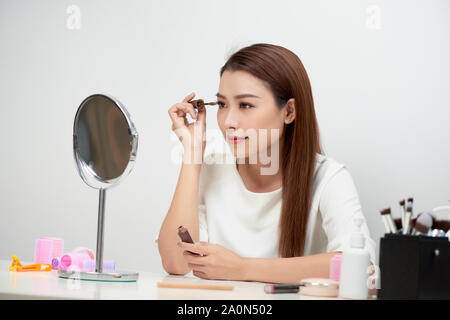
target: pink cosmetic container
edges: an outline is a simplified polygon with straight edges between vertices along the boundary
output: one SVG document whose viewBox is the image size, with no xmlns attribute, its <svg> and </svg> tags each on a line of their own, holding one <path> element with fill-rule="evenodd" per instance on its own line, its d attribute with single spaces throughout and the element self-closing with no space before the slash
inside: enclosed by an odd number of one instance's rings
<svg viewBox="0 0 450 320">
<path fill-rule="evenodd" d="M 333 256 L 330 262 L 330 276 L 329 278 L 335 281 L 339 282 L 340 280 L 340 273 L 341 267 L 342 255 L 338 254 Z"/>
<path fill-rule="evenodd" d="M 94 260 L 94 255 L 91 249 L 84 248 L 76 248 L 70 253 L 65 254 L 60 258 L 59 265 L 60 270 L 76 270 L 81 271 L 83 268 L 83 261 L 88 260 Z"/>
<path fill-rule="evenodd" d="M 35 264 L 51 264 L 53 259 L 61 256 L 63 252 L 64 248 L 64 243 L 63 239 L 59 238 L 45 237 L 41 237 L 36 240 L 35 253 Z"/>
</svg>

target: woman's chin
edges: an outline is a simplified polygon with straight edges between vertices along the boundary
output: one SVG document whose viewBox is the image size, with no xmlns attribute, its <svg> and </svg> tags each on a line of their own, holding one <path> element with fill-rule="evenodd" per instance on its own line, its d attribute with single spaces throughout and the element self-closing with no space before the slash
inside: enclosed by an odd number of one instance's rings
<svg viewBox="0 0 450 320">
<path fill-rule="evenodd" d="M 258 162 L 257 155 L 256 153 L 251 153 L 245 152 L 245 153 L 237 151 L 232 149 L 231 151 L 233 155 L 239 163 L 251 164 L 255 164 Z"/>
<path fill-rule="evenodd" d="M 242 150 L 235 150 L 237 149 L 232 147 L 234 146 L 230 146 L 230 150 L 233 155 L 236 159 L 240 159 L 241 161 L 247 158 L 248 158 L 247 152 L 242 152 Z"/>
</svg>

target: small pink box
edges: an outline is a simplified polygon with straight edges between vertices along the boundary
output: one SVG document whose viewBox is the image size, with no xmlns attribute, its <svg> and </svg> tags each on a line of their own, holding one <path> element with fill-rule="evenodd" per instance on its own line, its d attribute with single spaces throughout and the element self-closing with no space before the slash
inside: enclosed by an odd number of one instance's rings
<svg viewBox="0 0 450 320">
<path fill-rule="evenodd" d="M 61 256 L 63 252 L 64 248 L 64 240 L 60 238 L 41 237 L 36 240 L 35 253 L 35 263 L 47 264 L 51 264 L 53 259 Z"/>
</svg>

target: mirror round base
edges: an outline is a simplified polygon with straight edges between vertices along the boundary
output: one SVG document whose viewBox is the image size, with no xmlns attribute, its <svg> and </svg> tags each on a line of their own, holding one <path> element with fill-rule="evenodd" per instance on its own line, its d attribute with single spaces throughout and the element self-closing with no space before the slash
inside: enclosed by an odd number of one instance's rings
<svg viewBox="0 0 450 320">
<path fill-rule="evenodd" d="M 96 272 L 81 272 L 77 271 L 59 270 L 59 277 L 62 278 L 76 280 L 100 281 L 111 282 L 137 282 L 139 273 L 135 272 L 126 272 L 122 271 L 110 272 L 104 272 L 100 273 Z"/>
</svg>

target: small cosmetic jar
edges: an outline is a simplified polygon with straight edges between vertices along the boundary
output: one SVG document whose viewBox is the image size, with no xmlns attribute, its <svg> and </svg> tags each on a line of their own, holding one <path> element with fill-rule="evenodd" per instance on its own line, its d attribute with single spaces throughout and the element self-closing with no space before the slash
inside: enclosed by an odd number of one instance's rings
<svg viewBox="0 0 450 320">
<path fill-rule="evenodd" d="M 330 274 L 329 278 L 335 281 L 339 282 L 340 280 L 341 263 L 342 259 L 342 255 L 338 254 L 333 256 L 330 262 Z"/>
<path fill-rule="evenodd" d="M 339 282 L 330 279 L 320 278 L 308 278 L 300 281 L 300 287 L 299 294 L 303 295 L 323 297 L 337 297 L 339 294 Z"/>
</svg>

